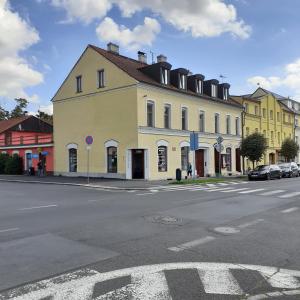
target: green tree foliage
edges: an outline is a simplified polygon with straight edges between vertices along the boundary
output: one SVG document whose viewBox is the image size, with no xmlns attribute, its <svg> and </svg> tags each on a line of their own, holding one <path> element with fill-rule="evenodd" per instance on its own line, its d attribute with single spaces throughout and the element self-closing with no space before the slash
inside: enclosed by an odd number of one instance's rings
<svg viewBox="0 0 300 300">
<path fill-rule="evenodd" d="M 9 112 L 5 110 L 5 109 L 0 106 L 0 121 L 5 120 L 9 118 Z"/>
<path fill-rule="evenodd" d="M 26 109 L 28 105 L 28 101 L 26 99 L 22 98 L 19 98 L 15 99 L 16 102 L 17 103 L 15 107 L 11 112 L 10 114 L 10 118 L 14 118 L 23 116 L 25 113 Z"/>
<path fill-rule="evenodd" d="M 53 115 L 48 114 L 42 111 L 38 110 L 37 115 L 36 113 L 36 117 L 51 124 L 53 123 Z"/>
<path fill-rule="evenodd" d="M 5 166 L 5 174 L 14 175 L 21 175 L 23 172 L 23 161 L 22 159 L 19 155 L 15 154 L 13 156 L 9 156 L 6 161 Z"/>
<path fill-rule="evenodd" d="M 267 145 L 266 140 L 262 134 L 258 133 L 253 133 L 247 137 L 242 140 L 241 145 L 241 154 L 243 157 L 247 157 L 253 164 L 253 169 L 254 167 L 254 163 L 261 160 L 267 148 Z"/>
<path fill-rule="evenodd" d="M 299 150 L 299 146 L 298 145 L 294 140 L 290 138 L 286 138 L 283 142 L 282 144 L 281 151 L 280 151 L 282 156 L 285 157 L 286 161 L 290 161 L 294 159 L 296 157 Z"/>
<path fill-rule="evenodd" d="M 8 154 L 1 153 L 0 156 L 0 174 L 5 174 L 5 169 L 6 163 L 9 157 Z"/>
</svg>

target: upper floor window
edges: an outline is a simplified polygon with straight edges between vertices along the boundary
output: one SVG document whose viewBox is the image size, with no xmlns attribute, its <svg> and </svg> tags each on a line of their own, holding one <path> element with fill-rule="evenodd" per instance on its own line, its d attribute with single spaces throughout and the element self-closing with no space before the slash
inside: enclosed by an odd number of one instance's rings
<svg viewBox="0 0 300 300">
<path fill-rule="evenodd" d="M 228 100 L 229 94 L 228 88 L 224 88 L 224 100 Z"/>
<path fill-rule="evenodd" d="M 199 131 L 201 132 L 205 132 L 205 113 L 204 111 L 200 111 L 199 118 Z"/>
<path fill-rule="evenodd" d="M 154 127 L 154 102 L 150 101 L 148 101 L 147 104 L 147 126 L 150 127 Z"/>
<path fill-rule="evenodd" d="M 168 78 L 168 69 L 164 68 L 161 68 L 161 83 L 167 85 L 169 81 Z"/>
<path fill-rule="evenodd" d="M 236 117 L 236 127 L 235 125 L 236 129 L 236 134 L 237 136 L 240 135 L 240 118 L 238 117 Z"/>
<path fill-rule="evenodd" d="M 187 119 L 187 108 L 183 107 L 182 110 L 182 117 L 181 115 L 182 121 L 182 130 L 187 130 L 187 126 L 188 128 L 187 124 L 188 120 Z"/>
<path fill-rule="evenodd" d="M 164 128 L 168 129 L 172 126 L 170 126 L 171 116 L 171 106 L 168 104 L 164 106 Z"/>
<path fill-rule="evenodd" d="M 214 84 L 212 84 L 211 87 L 211 96 L 215 98 L 217 97 L 217 86 Z"/>
<path fill-rule="evenodd" d="M 266 118 L 266 108 L 263 108 L 262 110 L 263 118 Z"/>
<path fill-rule="evenodd" d="M 198 79 L 196 81 L 196 93 L 202 94 L 202 90 L 203 86 L 202 80 Z"/>
<path fill-rule="evenodd" d="M 105 86 L 104 75 L 104 70 L 98 70 L 98 88 L 103 88 Z"/>
<path fill-rule="evenodd" d="M 76 92 L 78 93 L 82 92 L 82 76 L 80 75 L 81 76 L 77 76 L 76 79 Z"/>
<path fill-rule="evenodd" d="M 273 110 L 270 110 L 270 120 L 273 120 Z"/>
<path fill-rule="evenodd" d="M 186 89 L 186 75 L 182 74 L 179 74 L 179 88 L 182 89 Z"/>
<path fill-rule="evenodd" d="M 277 112 L 277 121 L 280 122 L 280 112 Z"/>
<path fill-rule="evenodd" d="M 228 114 L 226 117 L 226 134 L 231 134 L 231 118 Z"/>
<path fill-rule="evenodd" d="M 219 133 L 220 129 L 220 123 L 219 125 L 220 121 L 220 117 L 218 113 L 216 113 L 215 116 L 215 133 Z"/>
<path fill-rule="evenodd" d="M 247 113 L 249 113 L 249 104 L 248 103 L 244 103 L 244 111 Z"/>
</svg>

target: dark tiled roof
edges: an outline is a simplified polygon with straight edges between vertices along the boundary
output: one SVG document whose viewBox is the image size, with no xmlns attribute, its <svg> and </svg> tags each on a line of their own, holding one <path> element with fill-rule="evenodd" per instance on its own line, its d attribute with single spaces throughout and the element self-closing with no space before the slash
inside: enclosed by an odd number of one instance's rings
<svg viewBox="0 0 300 300">
<path fill-rule="evenodd" d="M 0 133 L 2 133 L 19 124 L 28 119 L 32 117 L 33 116 L 21 116 L 23 117 L 14 118 L 6 120 L 0 121 Z"/>
<path fill-rule="evenodd" d="M 90 44 L 89 47 L 93 49 L 121 69 L 134 79 L 140 82 L 145 83 L 156 86 L 162 88 L 172 90 L 181 93 L 186 94 L 200 98 L 206 99 L 211 101 L 235 106 L 241 108 L 241 105 L 233 99 L 225 100 L 220 99 L 212 98 L 208 96 L 204 95 L 199 96 L 198 94 L 193 92 L 189 90 L 184 91 L 184 90 L 179 89 L 172 85 L 168 85 L 168 86 L 161 84 L 145 74 L 140 69 L 148 65 L 149 64 L 139 62 L 139 61 L 117 54 L 108 51 Z"/>
</svg>

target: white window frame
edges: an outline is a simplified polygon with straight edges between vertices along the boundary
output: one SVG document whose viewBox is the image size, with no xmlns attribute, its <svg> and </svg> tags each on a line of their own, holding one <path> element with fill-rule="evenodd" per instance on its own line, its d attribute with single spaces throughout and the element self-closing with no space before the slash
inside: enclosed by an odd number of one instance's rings
<svg viewBox="0 0 300 300">
<path fill-rule="evenodd" d="M 82 75 L 78 75 L 77 77 L 76 75 L 76 82 L 75 80 L 76 88 L 76 93 L 81 93 L 82 91 Z M 78 84 L 80 81 L 80 85 Z"/>
<path fill-rule="evenodd" d="M 206 128 L 205 120 L 206 121 L 205 111 L 201 110 L 199 112 L 199 132 L 203 132 L 201 133 L 205 132 Z M 203 115 L 203 130 L 201 130 L 201 120 L 200 116 Z"/>
<path fill-rule="evenodd" d="M 105 70 L 103 69 L 99 69 L 97 72 L 98 88 L 101 89 L 99 88 L 104 88 L 105 86 Z M 100 75 L 101 73 L 102 75 L 102 76 Z"/>
<path fill-rule="evenodd" d="M 167 129 L 171 129 L 171 121 L 172 111 L 171 104 L 169 103 L 165 103 L 164 105 L 164 128 Z M 165 126 L 166 125 L 165 122 L 165 108 L 168 107 L 169 109 L 168 125 L 168 127 Z"/>
<path fill-rule="evenodd" d="M 107 174 L 117 174 L 119 170 L 119 142 L 113 139 L 109 140 L 108 140 L 104 143 L 105 151 L 104 155 L 105 169 Z M 107 149 L 111 147 L 113 147 L 117 148 L 117 173 L 109 173 L 108 170 L 108 163 L 107 159 L 108 157 L 107 153 Z"/>
<path fill-rule="evenodd" d="M 231 115 L 226 115 L 226 134 L 229 135 L 231 134 Z"/>
<path fill-rule="evenodd" d="M 188 125 L 188 107 L 184 106 L 181 106 L 181 130 L 186 130 L 184 131 L 188 130 L 189 126 Z M 182 123 L 183 125 L 182 118 L 182 114 L 184 110 L 185 112 L 185 129 L 183 129 Z"/>
<path fill-rule="evenodd" d="M 236 136 L 239 136 L 240 134 L 240 117 L 236 117 L 235 121 L 236 129 Z"/>
<path fill-rule="evenodd" d="M 224 100 L 228 100 L 229 96 L 229 93 L 228 88 L 224 88 L 224 93 L 223 91 L 224 95 Z"/>
<path fill-rule="evenodd" d="M 169 70 L 163 67 L 161 67 L 161 83 L 167 85 L 168 85 L 169 81 Z"/>
<path fill-rule="evenodd" d="M 214 132 L 217 134 L 221 133 L 220 132 L 220 113 L 215 113 L 214 116 Z M 218 125 L 216 128 L 216 116 L 218 116 Z"/>
<path fill-rule="evenodd" d="M 196 93 L 201 94 L 202 94 L 203 88 L 203 81 L 200 79 L 196 79 Z"/>
<path fill-rule="evenodd" d="M 155 127 L 156 122 L 155 124 L 156 119 L 155 121 L 156 113 L 156 108 L 155 101 L 149 99 L 149 100 L 146 101 L 146 126 L 151 128 L 155 128 Z M 153 113 L 152 118 L 152 126 L 149 126 L 148 119 L 148 104 L 152 104 L 153 108 L 152 115 Z"/>
<path fill-rule="evenodd" d="M 217 96 L 217 85 L 215 84 L 211 84 L 211 96 L 214 98 L 218 97 Z"/>
<path fill-rule="evenodd" d="M 182 89 L 186 89 L 186 75 L 184 74 L 180 74 L 179 72 L 179 88 Z"/>
</svg>

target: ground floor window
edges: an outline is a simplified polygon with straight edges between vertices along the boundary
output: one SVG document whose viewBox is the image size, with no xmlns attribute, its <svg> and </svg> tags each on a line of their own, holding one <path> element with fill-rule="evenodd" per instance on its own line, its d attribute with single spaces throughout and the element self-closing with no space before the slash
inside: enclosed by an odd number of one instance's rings
<svg viewBox="0 0 300 300">
<path fill-rule="evenodd" d="M 77 149 L 73 148 L 69 149 L 69 172 L 77 172 Z"/>
<path fill-rule="evenodd" d="M 158 171 L 161 172 L 167 172 L 167 147 L 165 146 L 159 146 L 158 149 Z"/>
<path fill-rule="evenodd" d="M 117 147 L 108 147 L 107 150 L 107 172 L 110 173 L 117 173 Z"/>
<path fill-rule="evenodd" d="M 232 169 L 232 159 L 231 148 L 226 148 L 226 156 L 225 160 L 226 166 L 227 171 L 231 171 Z"/>
<path fill-rule="evenodd" d="M 186 171 L 188 169 L 189 159 L 189 147 L 187 146 L 183 147 L 181 147 L 181 169 Z"/>
</svg>

